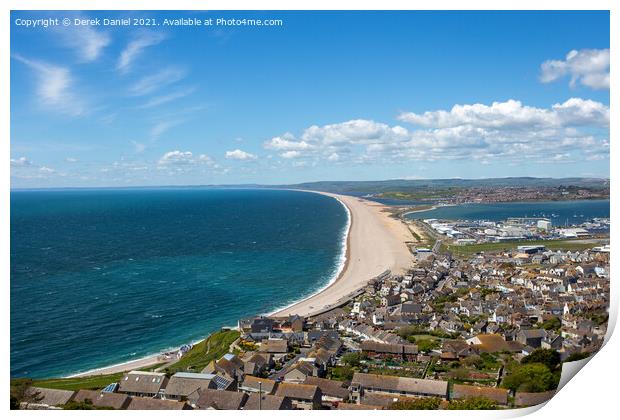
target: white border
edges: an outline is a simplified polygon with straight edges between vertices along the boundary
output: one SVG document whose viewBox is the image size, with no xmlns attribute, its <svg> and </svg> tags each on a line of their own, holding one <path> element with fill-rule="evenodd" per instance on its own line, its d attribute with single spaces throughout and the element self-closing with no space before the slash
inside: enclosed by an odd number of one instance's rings
<svg viewBox="0 0 620 420">
<path fill-rule="evenodd" d="M 402 9 L 427 10 L 611 10 L 610 28 L 611 32 L 612 69 L 619 69 L 618 54 L 614 53 L 619 37 L 619 2 L 610 0 L 598 0 L 580 1 L 503 0 L 499 2 L 490 0 L 450 0 L 418 1 L 386 0 L 378 1 L 358 0 L 349 5 L 336 0 L 300 0 L 296 1 L 266 0 L 260 2 L 245 0 L 228 1 L 222 0 L 203 1 L 193 0 L 123 0 L 3 0 L 0 4 L 3 18 L 0 33 L 0 74 L 2 82 L 2 110 L 0 119 L 3 132 L 2 159 L 2 170 L 4 185 L 0 213 L 4 221 L 1 226 L 2 253 L 0 257 L 4 290 L 3 296 L 2 353 L 5 364 L 6 379 L 2 383 L 5 409 L 8 410 L 9 383 L 8 379 L 9 349 L 9 236 L 10 146 L 9 107 L 10 103 L 9 54 L 10 10 L 142 10 L 316 10 L 362 9 L 367 10 Z M 468 412 L 453 412 L 449 411 L 404 413 L 400 412 L 382 412 L 381 416 L 400 418 L 404 415 L 419 418 L 495 418 L 519 416 L 530 412 L 530 418 L 609 418 L 614 409 L 619 370 L 620 342 L 616 335 L 611 335 L 604 347 L 573 380 L 569 381 L 555 397 L 540 410 L 530 409 L 518 411 Z M 362 411 L 332 412 L 297 412 L 305 417 L 371 418 L 375 413 Z M 31 411 L 9 413 L 13 417 L 44 418 L 62 416 L 82 418 L 83 412 L 52 412 Z M 171 412 L 113 413 L 120 417 L 168 419 Z M 617 290 L 612 286 L 609 331 L 613 329 L 617 319 L 619 299 Z M 615 184 L 620 168 L 611 164 L 612 190 L 611 214 L 616 221 Z M 212 411 L 205 415 L 221 418 L 238 418 L 239 413 L 227 411 Z M 618 105 L 614 74 L 612 70 L 612 93 L 610 107 L 614 111 Z M 268 414 L 278 419 L 291 415 L 286 412 L 272 412 Z M 619 161 L 616 147 L 611 145 L 611 161 Z M 89 415 L 108 418 L 111 413 L 103 411 L 96 411 Z M 197 412 L 185 412 L 174 415 L 195 418 Z M 611 273 L 617 272 L 617 259 L 612 256 Z M 611 124 L 610 139 L 616 139 L 616 124 Z M 612 223 L 612 236 L 616 237 L 619 227 Z M 260 415 L 256 412 L 242 414 L 251 418 Z M 618 281 L 611 280 L 614 286 Z"/>
</svg>

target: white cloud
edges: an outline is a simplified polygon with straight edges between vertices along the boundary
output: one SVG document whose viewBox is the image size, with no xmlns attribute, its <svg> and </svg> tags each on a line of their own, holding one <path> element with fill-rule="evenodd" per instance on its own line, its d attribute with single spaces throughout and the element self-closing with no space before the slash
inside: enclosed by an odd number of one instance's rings
<svg viewBox="0 0 620 420">
<path fill-rule="evenodd" d="M 64 28 L 63 34 L 64 44 L 76 50 L 81 60 L 85 62 L 90 62 L 96 60 L 100 55 L 103 49 L 109 45 L 111 41 L 110 35 L 104 32 L 95 31 L 91 26 L 74 26 L 69 29 Z"/>
<path fill-rule="evenodd" d="M 215 165 L 215 161 L 208 155 L 204 154 L 202 154 L 198 156 L 198 161 L 206 163 L 210 165 Z"/>
<path fill-rule="evenodd" d="M 178 120 L 171 120 L 167 121 L 161 121 L 157 123 L 151 128 L 150 132 L 150 136 L 152 139 L 156 139 L 172 128 L 182 123 L 182 121 Z"/>
<path fill-rule="evenodd" d="M 175 151 L 167 152 L 160 158 L 158 163 L 161 165 L 170 165 L 168 164 L 177 165 L 181 165 L 190 164 L 194 162 L 194 158 L 192 152 L 188 151 L 186 152 L 182 152 L 177 150 Z"/>
<path fill-rule="evenodd" d="M 175 83 L 181 80 L 185 77 L 186 73 L 185 71 L 174 67 L 169 67 L 148 76 L 146 76 L 137 81 L 129 90 L 132 95 L 139 96 L 145 95 L 156 91 L 164 87 Z"/>
<path fill-rule="evenodd" d="M 168 94 L 155 97 L 151 99 L 147 102 L 140 106 L 140 108 L 150 108 L 164 104 L 187 96 L 192 94 L 195 90 L 195 88 L 186 88 L 172 92 Z"/>
<path fill-rule="evenodd" d="M 35 72 L 37 80 L 37 98 L 42 105 L 56 111 L 73 116 L 78 116 L 85 113 L 85 106 L 82 101 L 73 91 L 71 73 L 68 68 L 57 66 L 40 61 L 28 59 L 18 55 L 14 55 L 13 57 L 27 66 Z"/>
<path fill-rule="evenodd" d="M 159 44 L 166 38 L 163 34 L 154 32 L 144 32 L 128 43 L 125 49 L 121 53 L 117 65 L 117 69 L 123 73 L 127 72 L 131 67 L 134 61 L 141 53 L 146 48 Z"/>
<path fill-rule="evenodd" d="M 490 106 L 482 104 L 462 105 L 454 105 L 450 111 L 441 110 L 435 111 L 429 111 L 419 114 L 409 112 L 398 115 L 399 120 L 423 127 L 444 128 L 463 126 L 469 126 L 481 128 L 506 129 L 516 129 L 520 128 L 531 129 L 542 127 L 559 127 L 609 123 L 609 108 L 598 102 L 576 98 L 571 98 L 563 103 L 554 105 L 549 109 L 525 106 L 519 101 L 511 99 L 504 102 L 493 102 Z"/>
<path fill-rule="evenodd" d="M 410 129 L 368 120 L 355 120 L 321 126 L 312 126 L 304 130 L 298 138 L 288 132 L 264 142 L 263 147 L 270 150 L 278 150 L 283 158 L 317 161 L 345 161 L 351 163 L 425 161 L 472 159 L 488 164 L 493 160 L 516 160 L 545 158 L 551 163 L 560 160 L 549 158 L 575 151 L 571 156 L 583 155 L 586 159 L 593 155 L 609 156 L 608 130 L 609 122 L 609 107 L 599 102 L 577 98 L 572 99 L 544 108 L 523 105 L 520 101 L 511 100 L 489 104 L 475 104 L 455 105 L 449 110 L 439 110 L 420 113 L 403 113 L 397 118 L 416 126 Z"/>
<path fill-rule="evenodd" d="M 22 157 L 15 159 L 10 159 L 10 162 L 11 166 L 16 167 L 22 167 L 31 166 L 32 162 L 28 159 L 27 158 L 22 156 Z"/>
<path fill-rule="evenodd" d="M 299 157 L 301 156 L 301 152 L 296 150 L 290 150 L 280 154 L 280 156 L 286 159 L 290 159 Z"/>
<path fill-rule="evenodd" d="M 548 60 L 541 64 L 541 71 L 540 78 L 541 82 L 546 83 L 555 81 L 567 75 L 570 75 L 570 86 L 574 87 L 578 84 L 595 89 L 609 89 L 610 81 L 609 75 L 610 65 L 610 49 L 583 49 L 581 50 L 571 50 L 566 56 L 565 60 Z"/>
<path fill-rule="evenodd" d="M 331 154 L 326 158 L 330 161 L 337 161 L 341 158 L 340 157 L 337 152 L 336 154 L 335 152 Z"/>
<path fill-rule="evenodd" d="M 69 163 L 74 163 L 78 162 L 78 159 L 72 157 L 68 157 L 64 160 Z"/>
<path fill-rule="evenodd" d="M 294 141 L 294 136 L 290 133 L 286 133 L 280 137 L 275 137 L 270 140 L 264 143 L 264 147 L 268 149 L 275 150 L 306 150 L 311 148 L 312 146 L 308 143 L 304 141 Z"/>
<path fill-rule="evenodd" d="M 210 156 L 205 154 L 201 154 L 196 157 L 192 152 L 188 151 L 183 152 L 178 150 L 174 150 L 166 153 L 159 159 L 158 164 L 163 166 L 172 165 L 204 165 L 215 168 L 220 168 L 216 163 Z"/>
<path fill-rule="evenodd" d="M 239 149 L 236 149 L 232 151 L 226 151 L 225 155 L 226 159 L 245 160 L 253 160 L 257 159 L 257 156 Z"/>
<path fill-rule="evenodd" d="M 146 145 L 142 143 L 138 142 L 132 140 L 131 143 L 133 144 L 135 153 L 139 153 L 137 154 L 143 153 L 146 149 Z"/>
<path fill-rule="evenodd" d="M 54 173 L 55 173 L 55 170 L 51 168 L 44 166 L 43 166 L 39 168 L 39 171 L 45 173 L 49 174 Z"/>
</svg>

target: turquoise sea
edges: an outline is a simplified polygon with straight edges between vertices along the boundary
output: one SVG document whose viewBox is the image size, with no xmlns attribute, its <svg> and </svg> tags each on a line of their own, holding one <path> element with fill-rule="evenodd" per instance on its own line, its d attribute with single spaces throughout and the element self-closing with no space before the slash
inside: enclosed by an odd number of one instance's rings
<svg viewBox="0 0 620 420">
<path fill-rule="evenodd" d="M 11 377 L 44 377 L 65 375 L 135 359 L 202 338 L 223 326 L 235 325 L 239 318 L 273 311 L 308 295 L 329 283 L 341 268 L 348 216 L 345 209 L 337 200 L 317 194 L 282 190 L 180 189 L 115 189 L 16 191 L 11 192 L 11 274 L 10 283 Z"/>
</svg>

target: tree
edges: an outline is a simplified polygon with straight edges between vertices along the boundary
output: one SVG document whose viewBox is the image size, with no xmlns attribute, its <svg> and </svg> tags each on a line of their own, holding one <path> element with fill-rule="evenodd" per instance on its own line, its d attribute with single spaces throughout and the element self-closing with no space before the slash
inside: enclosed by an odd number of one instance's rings
<svg viewBox="0 0 620 420">
<path fill-rule="evenodd" d="M 400 410 L 437 410 L 441 403 L 441 398 L 420 398 L 418 399 L 411 399 L 401 400 L 394 403 L 390 405 L 389 409 Z"/>
<path fill-rule="evenodd" d="M 352 367 L 356 367 L 360 366 L 362 356 L 360 352 L 351 352 L 344 354 L 341 359 L 342 362 L 346 365 Z"/>
<path fill-rule="evenodd" d="M 505 377 L 502 383 L 503 387 L 507 388 L 513 391 L 538 392 L 543 392 L 557 388 L 559 380 L 559 375 L 554 375 L 546 365 L 541 363 L 529 363 L 522 365 L 518 365 L 514 367 L 510 374 Z"/>
<path fill-rule="evenodd" d="M 559 330 L 561 327 L 561 322 L 559 318 L 555 317 L 554 317 L 545 321 L 541 324 L 541 328 L 542 328 L 546 330 L 554 330 L 552 331 Z"/>
<path fill-rule="evenodd" d="M 416 341 L 416 343 L 419 351 L 425 353 L 429 352 L 433 349 L 437 348 L 439 343 L 435 340 L 425 339 L 420 339 Z"/>
<path fill-rule="evenodd" d="M 550 349 L 537 349 L 529 355 L 523 358 L 521 361 L 522 364 L 537 363 L 541 363 L 547 366 L 549 370 L 554 371 L 559 364 L 561 360 L 560 354 L 556 350 Z"/>
<path fill-rule="evenodd" d="M 482 396 L 477 397 L 473 397 L 465 399 L 459 399 L 450 401 L 448 408 L 450 410 L 493 410 L 497 409 L 497 405 L 494 401 Z"/>
<path fill-rule="evenodd" d="M 352 379 L 355 372 L 352 367 L 348 366 L 336 366 L 331 369 L 331 379 L 336 380 L 344 381 Z"/>
<path fill-rule="evenodd" d="M 590 353 L 588 352 L 577 352 L 579 353 L 574 353 L 568 357 L 565 361 L 565 362 L 569 362 L 581 360 L 586 358 L 590 356 Z"/>
<path fill-rule="evenodd" d="M 36 403 L 42 400 L 44 396 L 41 396 L 39 391 L 35 391 L 32 387 L 32 380 L 25 378 L 23 379 L 18 379 L 11 381 L 10 398 L 10 405 L 11 409 L 20 409 L 22 403 L 26 404 L 29 403 Z"/>
</svg>

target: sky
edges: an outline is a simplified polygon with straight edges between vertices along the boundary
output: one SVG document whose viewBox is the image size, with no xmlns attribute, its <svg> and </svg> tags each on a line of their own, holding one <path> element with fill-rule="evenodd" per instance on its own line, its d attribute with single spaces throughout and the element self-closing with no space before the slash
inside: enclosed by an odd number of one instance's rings
<svg viewBox="0 0 620 420">
<path fill-rule="evenodd" d="M 609 177 L 609 12 L 415 12 L 189 12 L 167 11 L 42 12 L 18 11 L 11 13 L 11 186 L 17 188 L 236 184 L 283 184 L 324 180 L 361 180 L 506 177 L 511 176 L 560 177 Z M 217 19 L 281 20 L 282 24 L 266 26 L 217 25 Z M 191 26 L 166 25 L 164 19 L 212 19 L 212 25 Z M 136 21 L 157 26 L 105 26 L 105 19 L 155 19 Z M 30 21 L 53 18 L 69 19 L 70 26 L 25 26 Z M 98 19 L 99 25 L 75 25 L 75 19 Z"/>
</svg>

